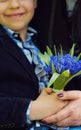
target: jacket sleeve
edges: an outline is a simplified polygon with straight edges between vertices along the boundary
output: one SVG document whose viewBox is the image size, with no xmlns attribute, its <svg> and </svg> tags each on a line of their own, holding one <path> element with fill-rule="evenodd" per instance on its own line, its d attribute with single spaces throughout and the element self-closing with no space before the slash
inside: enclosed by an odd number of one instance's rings
<svg viewBox="0 0 81 130">
<path fill-rule="evenodd" d="M 8 127 L 8 128 L 11 127 L 24 127 L 26 123 L 26 112 L 30 102 L 30 99 L 20 98 L 15 97 L 11 98 L 7 97 L 0 97 L 0 127 L 4 128 L 5 126 L 5 128 Z"/>
</svg>

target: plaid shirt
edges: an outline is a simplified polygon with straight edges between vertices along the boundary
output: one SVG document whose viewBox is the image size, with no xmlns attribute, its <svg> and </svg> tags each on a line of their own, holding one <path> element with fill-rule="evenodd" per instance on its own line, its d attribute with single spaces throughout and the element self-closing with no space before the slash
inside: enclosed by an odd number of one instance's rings
<svg viewBox="0 0 81 130">
<path fill-rule="evenodd" d="M 4 27 L 7 31 L 9 35 L 21 49 L 26 56 L 30 63 L 31 65 L 33 63 L 35 66 L 35 73 L 37 76 L 39 83 L 39 92 L 44 88 L 47 86 L 48 80 L 48 76 L 47 76 L 45 71 L 43 69 L 44 64 L 45 64 L 39 56 L 38 54 L 40 51 L 35 45 L 32 39 L 36 39 L 35 38 L 37 34 L 37 33 L 33 28 L 29 27 L 27 32 L 26 41 L 24 42 L 22 41 L 19 35 L 20 34 L 18 34 L 11 30 L 5 27 Z"/>
</svg>

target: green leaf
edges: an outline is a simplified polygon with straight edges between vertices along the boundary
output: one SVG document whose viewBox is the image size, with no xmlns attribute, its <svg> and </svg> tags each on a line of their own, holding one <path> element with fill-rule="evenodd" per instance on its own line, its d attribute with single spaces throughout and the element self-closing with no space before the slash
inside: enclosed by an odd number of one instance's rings
<svg viewBox="0 0 81 130">
<path fill-rule="evenodd" d="M 70 71 L 69 70 L 65 70 L 62 74 L 63 76 L 68 77 L 70 76 Z"/>
<path fill-rule="evenodd" d="M 81 52 L 77 57 L 77 61 L 80 60 L 81 56 Z"/>
<path fill-rule="evenodd" d="M 48 87 L 49 87 L 54 83 L 57 78 L 58 78 L 59 74 L 55 72 L 55 74 L 54 72 L 51 78 L 48 83 Z"/>
<path fill-rule="evenodd" d="M 74 78 L 75 77 L 80 75 L 81 73 L 81 71 L 77 72 L 76 74 L 72 75 L 71 75 L 68 77 L 66 77 L 62 74 L 61 73 L 55 81 L 53 85 L 53 91 L 56 90 L 54 91 L 59 90 L 64 90 L 64 88 L 68 83 L 68 82 Z"/>
<path fill-rule="evenodd" d="M 48 52 L 44 52 L 44 54 L 40 53 L 39 54 L 39 55 L 44 62 L 48 65 L 49 65 L 50 61 L 50 56 L 46 53 Z"/>
<path fill-rule="evenodd" d="M 53 54 L 51 50 L 48 46 L 46 46 L 47 52 L 49 56 L 52 56 Z"/>
<path fill-rule="evenodd" d="M 56 72 L 53 62 L 52 65 L 52 74 Z"/>
<path fill-rule="evenodd" d="M 60 54 L 63 55 L 63 51 L 61 43 L 60 46 Z"/>
<path fill-rule="evenodd" d="M 72 57 L 74 56 L 74 51 L 76 44 L 73 44 L 71 50 L 70 48 L 70 52 L 69 52 Z"/>
<path fill-rule="evenodd" d="M 57 55 L 57 50 L 55 44 L 54 47 L 54 55 Z"/>
</svg>

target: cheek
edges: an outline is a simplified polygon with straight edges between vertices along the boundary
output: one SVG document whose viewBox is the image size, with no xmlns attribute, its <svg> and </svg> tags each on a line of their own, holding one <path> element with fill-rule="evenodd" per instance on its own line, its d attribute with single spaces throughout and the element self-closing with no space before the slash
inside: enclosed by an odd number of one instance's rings
<svg viewBox="0 0 81 130">
<path fill-rule="evenodd" d="M 4 14 L 4 10 L 0 8 L 0 15 L 3 15 Z"/>
<path fill-rule="evenodd" d="M 6 11 L 8 7 L 6 6 L 9 6 L 5 3 L 3 3 L 1 4 L 0 2 L 0 14 L 4 14 Z"/>
<path fill-rule="evenodd" d="M 33 17 L 35 11 L 35 7 L 32 5 L 30 6 L 24 6 L 25 12 L 26 10 L 27 15 L 29 15 L 29 17 Z"/>
<path fill-rule="evenodd" d="M 0 8 L 0 19 L 2 19 L 3 18 L 6 11 L 6 9 L 1 7 Z"/>
<path fill-rule="evenodd" d="M 5 15 L 7 11 L 7 7 L 6 9 L 5 7 L 0 5 L 0 24 L 8 23 L 7 22 Z"/>
<path fill-rule="evenodd" d="M 27 1 L 29 2 L 25 1 L 23 1 L 22 5 L 26 10 L 30 11 L 35 10 L 36 6 L 36 2 Z"/>
<path fill-rule="evenodd" d="M 31 21 L 34 15 L 34 10 L 30 11 L 27 15 L 27 20 Z"/>
<path fill-rule="evenodd" d="M 1 22 L 4 18 L 4 10 L 0 8 L 0 24 Z"/>
</svg>

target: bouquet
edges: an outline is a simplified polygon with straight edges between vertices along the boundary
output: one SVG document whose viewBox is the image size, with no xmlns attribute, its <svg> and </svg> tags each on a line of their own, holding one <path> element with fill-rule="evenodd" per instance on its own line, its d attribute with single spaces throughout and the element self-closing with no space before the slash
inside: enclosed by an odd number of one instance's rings
<svg viewBox="0 0 81 130">
<path fill-rule="evenodd" d="M 46 64 L 44 67 L 43 67 L 47 74 L 48 75 L 50 75 L 50 78 L 48 84 L 47 88 L 48 87 L 52 86 L 53 87 L 53 91 L 56 92 L 62 90 L 64 90 L 64 88 L 68 83 L 69 82 L 75 77 L 80 75 L 81 73 L 81 63 L 80 56 L 81 58 L 81 53 L 77 56 L 74 55 L 75 45 L 76 44 L 73 44 L 71 49 L 70 50 L 67 54 L 64 54 L 63 52 L 62 45 L 60 48 L 60 52 L 57 52 L 55 45 L 54 48 L 54 55 L 51 50 L 47 45 L 46 50 L 47 51 L 43 53 L 45 54 L 40 53 L 40 56 Z"/>
</svg>

